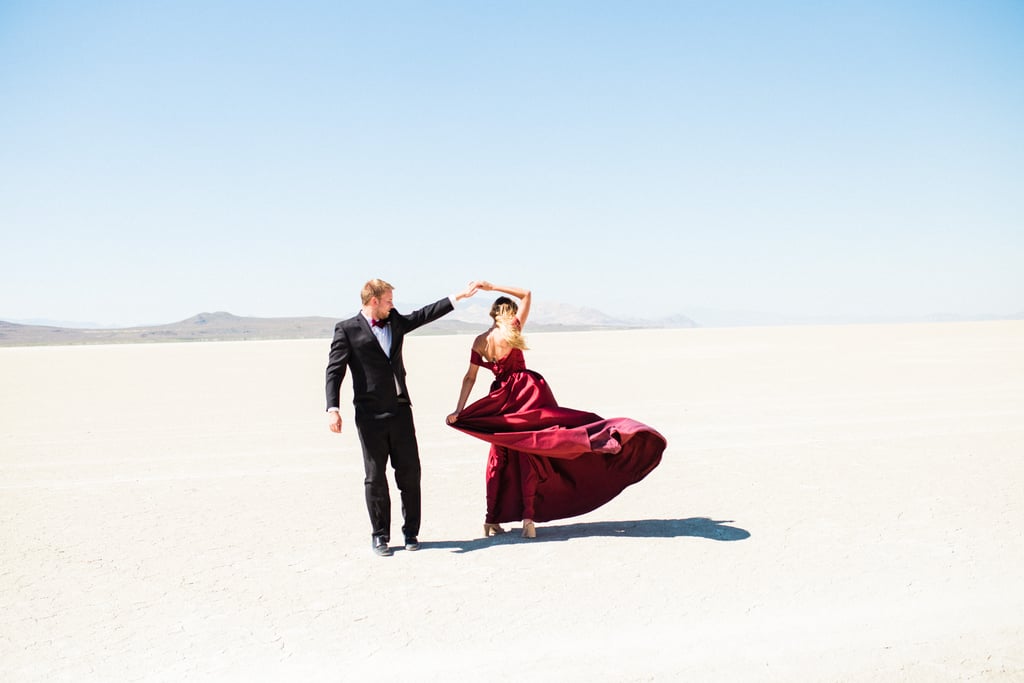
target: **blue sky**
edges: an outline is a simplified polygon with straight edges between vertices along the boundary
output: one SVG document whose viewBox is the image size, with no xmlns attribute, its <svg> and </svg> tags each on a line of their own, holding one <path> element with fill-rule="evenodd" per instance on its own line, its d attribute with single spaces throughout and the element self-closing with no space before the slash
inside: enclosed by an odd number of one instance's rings
<svg viewBox="0 0 1024 683">
<path fill-rule="evenodd" d="M 201 311 L 225 310 L 242 315 L 349 315 L 363 281 L 376 275 L 395 283 L 397 302 L 426 303 L 477 277 L 533 288 L 537 299 L 582 304 L 613 314 L 656 316 L 709 308 L 842 317 L 1011 314 L 1024 311 L 1024 6 L 1019 2 L 280 2 L 4 2 L 0 17 L 0 319 L 45 319 L 127 325 L 176 321 Z"/>
</svg>

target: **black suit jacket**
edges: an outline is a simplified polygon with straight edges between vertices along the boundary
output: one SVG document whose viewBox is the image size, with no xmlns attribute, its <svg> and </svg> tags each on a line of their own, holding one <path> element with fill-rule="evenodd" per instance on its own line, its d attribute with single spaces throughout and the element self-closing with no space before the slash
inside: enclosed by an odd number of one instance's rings
<svg viewBox="0 0 1024 683">
<path fill-rule="evenodd" d="M 327 408 L 338 407 L 340 388 L 347 369 L 351 367 L 356 417 L 393 411 L 397 407 L 399 393 L 396 389 L 396 379 L 403 397 L 409 398 L 406 382 L 406 372 L 402 356 L 404 334 L 441 317 L 455 309 L 448 297 L 413 312 L 406 316 L 393 309 L 388 317 L 392 338 L 390 358 L 385 353 L 371 330 L 370 325 L 361 313 L 336 324 L 326 372 L 326 388 Z"/>
</svg>

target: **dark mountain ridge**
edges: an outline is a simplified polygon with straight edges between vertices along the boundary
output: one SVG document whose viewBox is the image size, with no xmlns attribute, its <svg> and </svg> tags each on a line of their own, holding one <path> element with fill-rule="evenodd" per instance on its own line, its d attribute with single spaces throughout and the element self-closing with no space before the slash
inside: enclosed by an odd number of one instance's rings
<svg viewBox="0 0 1024 683">
<path fill-rule="evenodd" d="M 204 341 L 223 341 L 331 338 L 337 319 L 319 316 L 269 318 L 237 316 L 227 312 L 204 312 L 178 322 L 161 325 L 103 329 L 29 325 L 0 321 L 0 346 L 56 345 Z M 619 321 L 604 315 L 599 321 L 573 320 L 564 324 L 531 320 L 531 332 L 571 331 L 692 326 L 694 323 L 680 325 L 678 319 L 673 319 L 671 324 L 644 323 L 637 321 Z M 487 317 L 475 322 L 448 316 L 418 330 L 413 334 L 434 335 L 478 333 L 487 328 Z"/>
</svg>

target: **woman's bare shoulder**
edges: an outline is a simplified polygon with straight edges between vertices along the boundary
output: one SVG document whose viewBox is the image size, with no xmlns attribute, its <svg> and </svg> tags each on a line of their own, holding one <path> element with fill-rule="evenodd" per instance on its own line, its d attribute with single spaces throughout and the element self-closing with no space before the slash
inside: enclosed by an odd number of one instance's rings
<svg viewBox="0 0 1024 683">
<path fill-rule="evenodd" d="M 482 355 L 486 349 L 488 337 L 491 331 L 487 331 L 476 336 L 472 344 L 472 349 L 476 351 Z"/>
</svg>

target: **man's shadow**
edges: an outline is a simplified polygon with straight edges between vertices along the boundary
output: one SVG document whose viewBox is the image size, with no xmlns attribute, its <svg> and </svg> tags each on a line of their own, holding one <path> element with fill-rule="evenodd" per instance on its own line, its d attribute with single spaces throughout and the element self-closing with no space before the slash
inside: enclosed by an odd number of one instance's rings
<svg viewBox="0 0 1024 683">
<path fill-rule="evenodd" d="M 504 524 L 507 533 L 492 537 L 464 540 L 422 542 L 421 547 L 425 549 L 449 549 L 458 554 L 484 549 L 498 545 L 521 543 L 563 542 L 571 539 L 593 537 L 657 538 L 696 537 L 719 541 L 737 541 L 749 538 L 751 534 L 744 529 L 729 525 L 733 520 L 714 520 L 704 517 L 682 519 L 657 519 L 597 522 L 538 526 L 536 539 L 525 539 L 521 537 L 521 526 Z"/>
</svg>

